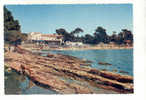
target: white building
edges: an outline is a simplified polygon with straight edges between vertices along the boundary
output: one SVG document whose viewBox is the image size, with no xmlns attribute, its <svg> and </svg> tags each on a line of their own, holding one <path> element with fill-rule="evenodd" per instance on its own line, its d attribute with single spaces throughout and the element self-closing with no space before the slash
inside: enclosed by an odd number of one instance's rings
<svg viewBox="0 0 146 100">
<path fill-rule="evenodd" d="M 69 46 L 82 46 L 84 44 L 81 42 L 74 42 L 66 41 L 66 45 Z"/>
<path fill-rule="evenodd" d="M 28 40 L 40 40 L 41 36 L 41 33 L 39 32 L 32 32 L 28 34 Z"/>
<path fill-rule="evenodd" d="M 34 43 L 39 43 L 52 44 L 52 45 L 55 44 L 61 44 L 63 41 L 63 36 L 62 35 L 52 34 L 44 34 L 37 32 L 32 32 L 28 34 L 28 39 L 27 40 Z"/>
</svg>

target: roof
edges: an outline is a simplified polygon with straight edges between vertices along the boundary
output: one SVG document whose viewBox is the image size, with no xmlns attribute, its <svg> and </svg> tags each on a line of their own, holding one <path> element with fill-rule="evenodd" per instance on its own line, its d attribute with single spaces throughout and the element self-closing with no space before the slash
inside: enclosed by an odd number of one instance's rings
<svg viewBox="0 0 146 100">
<path fill-rule="evenodd" d="M 52 34 L 41 34 L 42 37 L 62 37 L 62 35 Z"/>
</svg>

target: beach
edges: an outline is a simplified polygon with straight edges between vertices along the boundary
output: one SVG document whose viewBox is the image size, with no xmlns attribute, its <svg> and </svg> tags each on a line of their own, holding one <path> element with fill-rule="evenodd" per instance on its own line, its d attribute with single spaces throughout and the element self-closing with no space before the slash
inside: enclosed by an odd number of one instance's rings
<svg viewBox="0 0 146 100">
<path fill-rule="evenodd" d="M 133 49 L 133 46 L 124 46 L 116 45 L 112 46 L 107 44 L 108 45 L 99 46 L 101 45 L 90 45 L 76 46 L 59 46 L 51 47 L 47 45 L 41 46 L 34 44 L 23 44 L 22 47 L 26 48 L 24 49 L 33 50 L 111 50 L 126 49 Z"/>
</svg>

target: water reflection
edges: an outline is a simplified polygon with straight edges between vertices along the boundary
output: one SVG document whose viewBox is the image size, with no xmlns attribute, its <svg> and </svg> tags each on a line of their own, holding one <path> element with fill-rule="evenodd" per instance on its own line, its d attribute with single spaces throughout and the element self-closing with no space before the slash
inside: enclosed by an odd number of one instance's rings
<svg viewBox="0 0 146 100">
<path fill-rule="evenodd" d="M 19 87 L 21 83 L 20 83 L 20 80 L 19 80 L 21 76 L 19 76 L 18 74 L 14 74 L 16 72 L 12 71 L 11 73 L 5 72 L 5 94 L 20 94 L 21 93 L 21 88 Z M 13 74 L 13 75 L 12 74 Z M 14 84 L 15 84 L 15 85 Z"/>
<path fill-rule="evenodd" d="M 58 94 L 58 93 L 52 90 L 43 88 L 43 87 L 38 86 L 33 83 L 30 79 L 23 75 L 18 74 L 18 73 L 13 70 L 12 71 L 8 73 L 9 72 L 5 72 L 5 94 Z"/>
</svg>

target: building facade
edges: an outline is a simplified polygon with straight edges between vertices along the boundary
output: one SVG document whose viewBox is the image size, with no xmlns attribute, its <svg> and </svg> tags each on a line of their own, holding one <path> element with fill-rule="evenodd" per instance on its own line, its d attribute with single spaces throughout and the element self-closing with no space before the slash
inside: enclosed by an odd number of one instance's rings
<svg viewBox="0 0 146 100">
<path fill-rule="evenodd" d="M 32 32 L 28 34 L 28 39 L 27 40 L 31 43 L 45 44 L 52 45 L 61 45 L 63 42 L 63 36 L 62 35 L 52 34 L 44 34 L 37 32 Z"/>
</svg>

